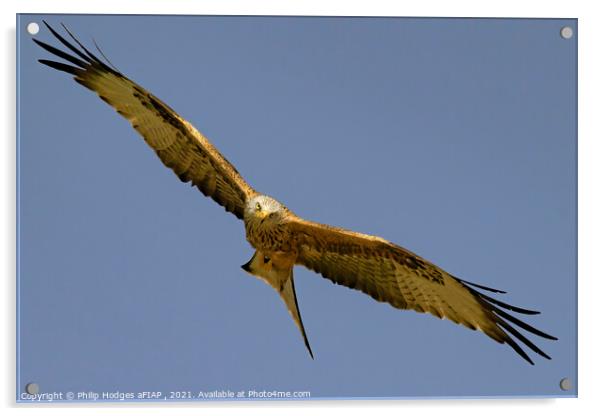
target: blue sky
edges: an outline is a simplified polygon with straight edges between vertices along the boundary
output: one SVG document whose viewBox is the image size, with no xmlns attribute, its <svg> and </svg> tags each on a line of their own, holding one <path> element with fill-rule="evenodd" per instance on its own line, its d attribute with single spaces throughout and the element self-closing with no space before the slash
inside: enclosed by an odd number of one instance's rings
<svg viewBox="0 0 602 416">
<path fill-rule="evenodd" d="M 239 269 L 252 254 L 241 222 L 194 189 L 180 183 L 161 163 L 124 119 L 66 75 L 37 64 L 36 59 L 50 56 L 32 43 L 24 27 L 41 16 L 25 15 L 18 17 L 19 131 L 19 389 L 32 380 L 44 391 L 307 390 L 315 397 L 471 396 L 486 395 L 573 395 L 558 388 L 560 378 L 576 379 L 576 41 L 558 36 L 563 25 L 577 26 L 575 20 L 208 17 L 47 16 L 50 24 L 65 23 L 88 45 L 93 37 L 121 71 L 160 97 L 203 132 L 257 190 L 274 196 L 302 217 L 384 237 L 423 256 L 457 276 L 509 291 L 501 300 L 543 311 L 528 322 L 559 337 L 557 342 L 535 340 L 553 358 L 550 362 L 532 354 L 537 365 L 529 366 L 508 347 L 493 342 L 484 335 L 423 314 L 400 311 L 299 268 L 294 271 L 300 308 L 316 360 L 310 360 L 297 329 L 273 289 Z M 57 44 L 44 27 L 36 37 Z"/>
</svg>

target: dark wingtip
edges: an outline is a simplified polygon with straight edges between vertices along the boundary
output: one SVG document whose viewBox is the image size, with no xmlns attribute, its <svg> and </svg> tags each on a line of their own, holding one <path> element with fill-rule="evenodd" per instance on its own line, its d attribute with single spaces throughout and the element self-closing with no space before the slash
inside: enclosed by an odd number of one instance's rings
<svg viewBox="0 0 602 416">
<path fill-rule="evenodd" d="M 71 74 L 75 76 L 80 75 L 80 74 L 83 70 L 66 64 L 54 61 L 52 61 L 44 59 L 39 59 L 38 62 L 45 65 L 57 70 Z"/>
<path fill-rule="evenodd" d="M 492 311 L 496 313 L 501 319 L 503 318 L 525 330 L 531 333 L 539 336 L 546 339 L 553 340 L 557 340 L 555 337 L 540 330 L 503 311 L 493 305 L 489 305 Z"/>
<path fill-rule="evenodd" d="M 490 303 L 497 305 L 510 311 L 527 315 L 536 315 L 541 313 L 538 311 L 528 309 L 519 307 L 503 302 L 479 292 L 471 287 L 470 287 L 465 284 L 464 286 L 472 293 L 476 296 L 485 300 Z M 460 281 L 464 284 L 465 282 Z"/>
<path fill-rule="evenodd" d="M 105 64 L 96 56 L 89 51 L 75 36 L 64 23 L 60 23 L 63 28 L 71 38 L 85 53 L 91 60 L 100 65 L 105 69 L 110 71 L 108 72 L 113 72 L 113 70 Z"/>
<path fill-rule="evenodd" d="M 119 72 L 115 65 L 112 64 L 112 63 L 104 53 L 100 47 L 97 43 L 95 39 L 92 39 L 94 45 L 100 54 L 106 61 L 109 65 L 115 72 Z"/>
<path fill-rule="evenodd" d="M 530 364 L 534 366 L 535 365 L 531 358 L 528 355 L 512 338 L 508 337 L 506 341 L 510 346 L 512 348 L 526 361 Z"/>
<path fill-rule="evenodd" d="M 478 288 L 497 293 L 505 293 L 505 292 L 456 278 L 459 281 L 473 294 L 486 310 L 492 313 L 495 323 L 505 334 L 502 342 L 506 343 L 527 362 L 534 366 L 534 363 L 518 342 L 522 343 L 532 351 L 545 358 L 551 360 L 551 357 L 542 350 L 524 335 L 511 325 L 512 324 L 528 332 L 546 339 L 553 340 L 559 339 L 532 326 L 499 308 L 502 308 L 512 312 L 530 315 L 535 315 L 541 312 L 517 307 L 488 296 L 473 288 Z"/>
<path fill-rule="evenodd" d="M 43 21 L 44 24 L 48 29 L 61 43 L 87 63 L 91 64 L 92 60 L 73 45 L 69 42 L 55 30 L 44 20 Z"/>
<path fill-rule="evenodd" d="M 465 284 L 468 285 L 479 288 L 480 289 L 488 291 L 495 293 L 504 294 L 508 293 L 507 292 L 502 290 L 489 287 L 478 284 L 461 279 L 455 277 L 456 279 Z"/>
<path fill-rule="evenodd" d="M 543 357 L 548 359 L 552 358 L 549 356 L 521 333 L 505 321 L 501 320 L 498 323 L 507 331 L 534 352 Z M 510 337 L 508 334 L 507 338 L 510 339 Z"/>
<path fill-rule="evenodd" d="M 44 42 L 40 41 L 36 39 L 32 39 L 36 44 L 45 50 L 75 65 L 80 68 L 84 69 L 87 67 L 87 63 L 55 47 Z"/>
<path fill-rule="evenodd" d="M 74 35 L 65 24 L 61 22 L 61 25 L 73 42 L 82 49 L 81 51 L 68 41 L 55 30 L 43 19 L 43 22 L 50 32 L 65 46 L 86 62 L 90 64 L 99 65 L 103 69 L 109 72 L 118 75 L 122 75 L 116 70 L 107 65 L 101 60 L 87 49 Z M 104 58 L 112 65 L 104 55 L 100 49 L 98 50 Z"/>
</svg>

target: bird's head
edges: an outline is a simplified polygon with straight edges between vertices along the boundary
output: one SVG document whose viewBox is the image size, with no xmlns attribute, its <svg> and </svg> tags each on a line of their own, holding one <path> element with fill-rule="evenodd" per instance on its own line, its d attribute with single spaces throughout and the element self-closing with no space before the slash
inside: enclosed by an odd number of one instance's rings
<svg viewBox="0 0 602 416">
<path fill-rule="evenodd" d="M 277 222 L 282 219 L 282 218 L 286 212 L 286 208 L 280 203 L 271 197 L 264 195 L 258 195 L 248 200 L 245 209 L 245 220 L 266 221 L 270 221 Z"/>
</svg>

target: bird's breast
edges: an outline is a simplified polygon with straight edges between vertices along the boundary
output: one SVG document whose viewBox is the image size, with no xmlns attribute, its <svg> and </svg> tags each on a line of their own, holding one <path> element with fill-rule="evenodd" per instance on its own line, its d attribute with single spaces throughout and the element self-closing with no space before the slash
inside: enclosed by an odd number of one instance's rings
<svg viewBox="0 0 602 416">
<path fill-rule="evenodd" d="M 255 249 L 265 252 L 288 252 L 293 251 L 293 241 L 289 228 L 284 224 L 274 223 L 267 221 L 245 221 L 246 238 Z"/>
</svg>

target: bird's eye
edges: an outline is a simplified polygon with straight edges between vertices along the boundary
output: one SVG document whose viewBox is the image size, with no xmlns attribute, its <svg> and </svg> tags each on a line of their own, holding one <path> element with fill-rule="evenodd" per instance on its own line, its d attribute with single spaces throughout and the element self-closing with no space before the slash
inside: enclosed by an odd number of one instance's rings
<svg viewBox="0 0 602 416">
<path fill-rule="evenodd" d="M 256 211 L 261 211 L 261 207 L 260 203 L 256 203 L 255 207 Z"/>
</svg>

